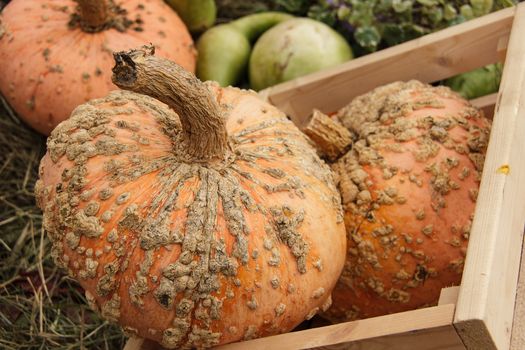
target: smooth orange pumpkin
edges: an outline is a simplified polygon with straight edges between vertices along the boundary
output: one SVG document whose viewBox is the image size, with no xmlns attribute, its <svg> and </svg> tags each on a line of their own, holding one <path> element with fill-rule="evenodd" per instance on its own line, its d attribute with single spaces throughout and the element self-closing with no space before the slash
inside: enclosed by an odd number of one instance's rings
<svg viewBox="0 0 525 350">
<path fill-rule="evenodd" d="M 279 111 L 250 92 L 203 83 L 171 62 L 152 56 L 149 48 L 115 54 L 114 82 L 122 88 L 138 92 L 118 91 L 78 107 L 71 117 L 55 129 L 48 140 L 48 151 L 41 164 L 37 193 L 38 202 L 44 213 L 44 226 L 53 242 L 53 255 L 57 263 L 84 286 L 89 300 L 108 319 L 119 322 L 127 331 L 159 342 L 169 348 L 204 347 L 288 331 L 330 304 L 330 293 L 344 264 L 346 240 L 340 201 L 329 168 L 320 160 L 304 135 Z"/>
<path fill-rule="evenodd" d="M 409 310 L 437 303 L 441 288 L 460 284 L 469 234 L 489 133 L 489 122 L 474 107 L 447 88 L 430 86 L 416 81 L 389 84 L 357 98 L 337 113 L 337 117 L 355 136 L 353 149 L 333 164 L 344 207 L 348 246 L 346 266 L 333 293 L 333 307 L 324 315 L 334 321 L 353 320 Z"/>
<path fill-rule="evenodd" d="M 109 91 L 116 89 L 111 80 L 110 70 L 113 64 L 112 52 L 153 42 L 160 56 L 171 59 L 193 72 L 196 64 L 196 52 L 189 32 L 175 12 L 161 0 L 133 0 L 117 2 L 110 0 L 57 0 L 51 1 L 29 0 L 13 0 L 5 8 L 0 17 L 0 92 L 23 120 L 36 130 L 47 135 L 61 121 L 67 118 L 75 107 L 93 98 L 105 96 Z"/>
</svg>

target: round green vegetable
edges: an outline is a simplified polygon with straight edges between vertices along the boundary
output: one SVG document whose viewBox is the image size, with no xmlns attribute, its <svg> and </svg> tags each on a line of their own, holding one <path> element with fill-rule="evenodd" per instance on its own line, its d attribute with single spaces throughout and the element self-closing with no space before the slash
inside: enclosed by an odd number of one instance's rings
<svg viewBox="0 0 525 350">
<path fill-rule="evenodd" d="M 192 33 L 200 33 L 213 26 L 216 19 L 217 10 L 215 0 L 165 0 L 179 15 Z"/>
<path fill-rule="evenodd" d="M 197 43 L 198 58 L 197 65 L 197 76 L 202 80 L 213 80 L 218 82 L 222 86 L 234 85 L 239 82 L 248 65 L 251 49 L 251 44 L 264 32 L 277 24 L 290 19 L 294 17 L 287 14 L 276 12 L 267 12 L 243 17 L 230 23 L 216 26 L 205 32 L 199 39 Z"/>
<path fill-rule="evenodd" d="M 311 19 L 303 18 L 296 18 L 277 25 L 263 34 L 255 45 L 250 60 L 249 70 L 251 89 L 260 90 L 270 86 L 326 68 L 345 62 L 353 57 L 351 48 L 343 37 L 325 24 Z"/>
<path fill-rule="evenodd" d="M 472 99 L 494 93 L 498 91 L 502 73 L 503 67 L 501 63 L 499 63 L 490 65 L 465 73 L 453 77 L 446 80 L 445 84 L 455 91 L 459 92 L 465 99 Z"/>
</svg>

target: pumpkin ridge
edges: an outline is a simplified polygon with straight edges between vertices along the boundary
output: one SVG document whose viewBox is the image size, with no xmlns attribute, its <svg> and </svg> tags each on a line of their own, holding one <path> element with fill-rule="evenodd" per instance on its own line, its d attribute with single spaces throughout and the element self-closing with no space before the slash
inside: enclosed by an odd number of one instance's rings
<svg viewBox="0 0 525 350">
<path fill-rule="evenodd" d="M 275 131 L 272 137 L 270 128 L 281 123 L 285 124 L 292 123 L 286 119 L 284 120 L 277 120 L 273 119 L 268 123 L 260 123 L 254 126 L 255 128 L 249 127 L 247 132 L 243 134 L 244 140 L 240 140 L 239 133 L 236 133 L 233 138 L 233 146 L 235 150 L 237 159 L 244 161 L 244 164 L 262 173 L 273 173 L 273 177 L 277 176 L 274 169 L 264 169 L 255 162 L 256 159 L 263 159 L 269 161 L 279 159 L 284 153 L 295 154 L 303 153 L 305 155 L 302 160 L 307 159 L 315 163 L 315 167 L 313 164 L 304 165 L 296 164 L 296 166 L 308 168 L 310 170 L 308 174 L 329 185 L 332 183 L 332 178 L 327 165 L 317 160 L 314 151 L 305 148 L 303 144 L 298 144 L 292 143 L 284 136 L 300 139 L 306 144 L 308 141 L 303 134 L 296 130 L 284 134 L 279 132 L 277 137 L 275 137 Z M 282 188 L 282 190 L 289 190 L 299 186 L 298 190 L 296 194 L 301 196 L 300 186 L 302 187 L 301 181 L 288 180 L 288 188 Z M 271 142 L 272 146 L 262 145 L 258 145 L 252 150 L 255 140 L 262 142 L 260 137 L 271 137 Z M 263 186 L 261 183 L 254 179 L 252 174 L 241 170 L 236 166 L 237 172 L 258 185 Z M 267 135 L 253 135 L 249 137 L 244 136 L 256 132 L 261 132 L 269 128 Z M 333 197 L 332 201 L 339 202 L 339 197 Z M 269 190 L 273 186 L 266 186 Z M 341 222 L 342 220 L 342 211 L 341 213 Z"/>
</svg>

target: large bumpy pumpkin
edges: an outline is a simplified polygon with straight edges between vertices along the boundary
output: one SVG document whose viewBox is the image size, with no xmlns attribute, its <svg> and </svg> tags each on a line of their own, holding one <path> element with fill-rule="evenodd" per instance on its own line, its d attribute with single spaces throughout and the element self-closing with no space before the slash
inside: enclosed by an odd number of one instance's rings
<svg viewBox="0 0 525 350">
<path fill-rule="evenodd" d="M 352 149 L 332 164 L 342 197 L 348 241 L 347 262 L 333 295 L 333 307 L 324 315 L 335 321 L 350 320 L 409 310 L 437 303 L 441 288 L 460 284 L 471 224 L 489 132 L 489 122 L 474 107 L 447 88 L 430 86 L 416 81 L 395 83 L 378 88 L 353 100 L 349 105 L 338 112 L 336 116 L 353 137 Z"/>
<path fill-rule="evenodd" d="M 53 243 L 53 255 L 56 261 L 85 288 L 88 300 L 109 320 L 117 321 L 129 332 L 153 339 L 170 348 L 203 347 L 287 331 L 330 305 L 330 293 L 343 267 L 346 243 L 340 200 L 329 169 L 318 157 L 306 138 L 281 112 L 247 91 L 203 83 L 170 61 L 152 56 L 149 48 L 115 54 L 114 80 L 119 87 L 141 93 L 117 91 L 78 107 L 69 119 L 59 125 L 48 138 L 48 151 L 41 164 L 37 193 L 38 202 L 44 213 L 44 225 Z"/>
<path fill-rule="evenodd" d="M 75 107 L 91 99 L 104 96 L 116 87 L 111 83 L 112 52 L 138 46 L 147 43 L 152 43 L 157 47 L 159 55 L 175 61 L 190 71 L 194 71 L 196 58 L 192 40 L 186 28 L 175 12 L 161 0 L 131 0 L 118 2 L 111 0 L 56 0 L 52 1 L 30 0 L 13 0 L 5 8 L 0 17 L 0 92 L 24 121 L 41 133 L 47 134 L 61 121 L 67 118 Z"/>
</svg>

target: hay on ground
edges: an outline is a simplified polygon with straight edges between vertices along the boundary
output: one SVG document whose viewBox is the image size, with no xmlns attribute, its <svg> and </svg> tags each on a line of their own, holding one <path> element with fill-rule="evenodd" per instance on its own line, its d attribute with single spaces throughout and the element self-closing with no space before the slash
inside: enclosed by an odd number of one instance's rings
<svg viewBox="0 0 525 350">
<path fill-rule="evenodd" d="M 117 326 L 109 324 L 88 308 L 82 289 L 55 266 L 50 256 L 50 244 L 41 228 L 42 221 L 41 212 L 36 206 L 33 192 L 38 173 L 39 162 L 45 151 L 45 138 L 39 135 L 20 122 L 4 101 L 0 101 L 0 349 L 121 349 L 126 339 Z"/>
</svg>

